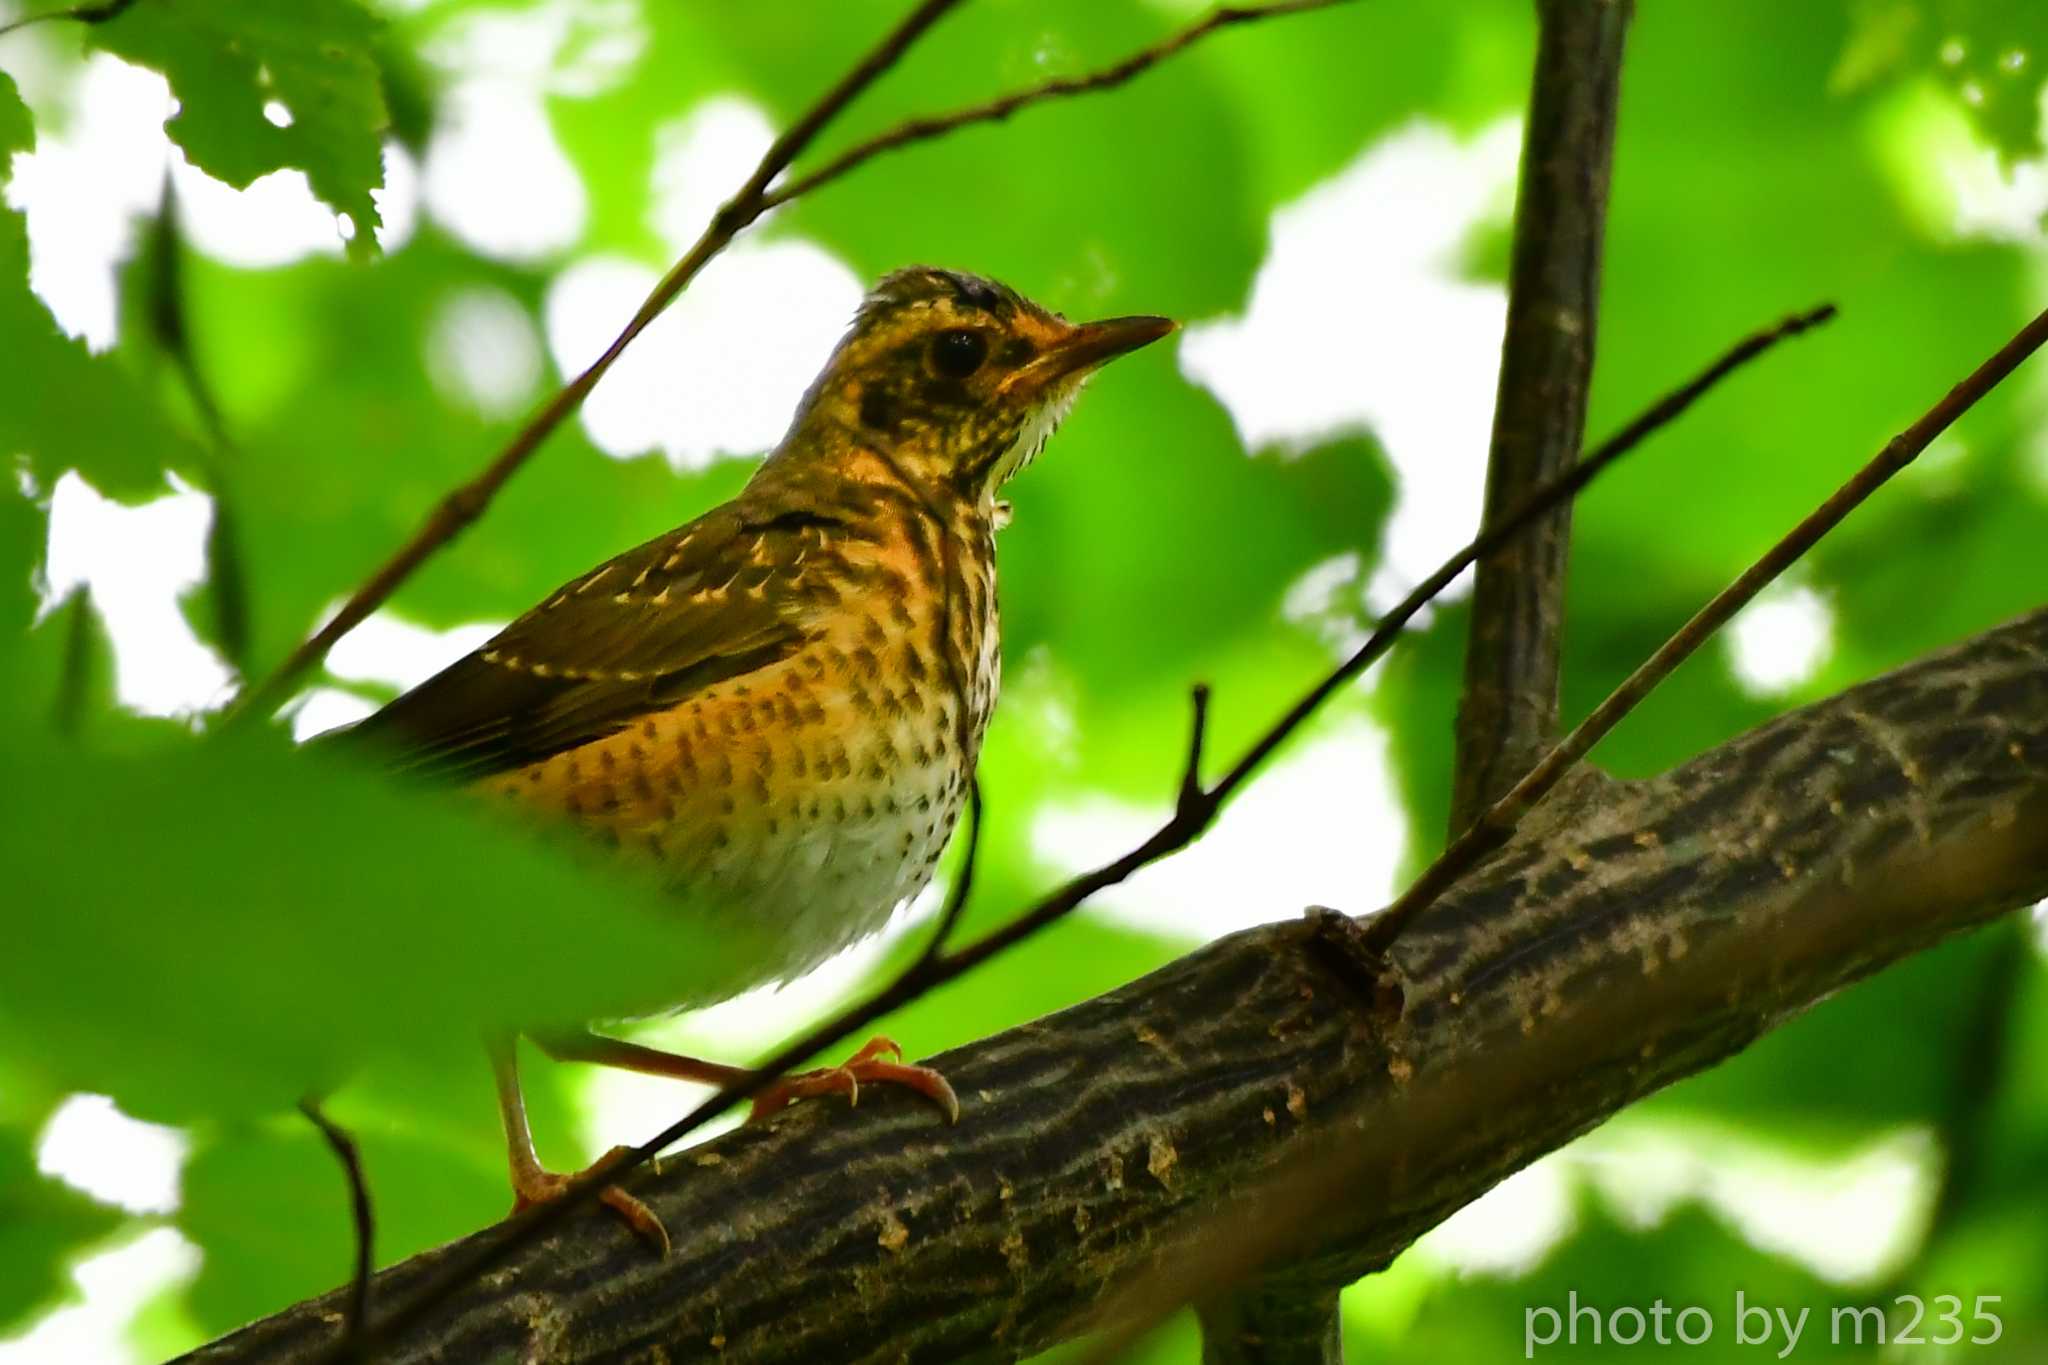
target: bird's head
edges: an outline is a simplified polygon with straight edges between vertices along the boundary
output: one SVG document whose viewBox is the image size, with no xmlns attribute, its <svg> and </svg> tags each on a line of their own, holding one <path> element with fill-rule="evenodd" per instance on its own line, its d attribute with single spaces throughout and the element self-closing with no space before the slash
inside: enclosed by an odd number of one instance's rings
<svg viewBox="0 0 2048 1365">
<path fill-rule="evenodd" d="M 993 280 L 929 267 L 912 267 L 888 275 L 864 300 L 851 328 L 804 399 L 791 433 L 849 431 L 858 444 L 877 450 L 920 485 L 980 504 L 992 504 L 997 488 L 1035 457 L 1089 375 L 1103 363 L 1169 334 L 1176 325 L 1165 317 L 1135 316 L 1074 325 Z"/>
</svg>

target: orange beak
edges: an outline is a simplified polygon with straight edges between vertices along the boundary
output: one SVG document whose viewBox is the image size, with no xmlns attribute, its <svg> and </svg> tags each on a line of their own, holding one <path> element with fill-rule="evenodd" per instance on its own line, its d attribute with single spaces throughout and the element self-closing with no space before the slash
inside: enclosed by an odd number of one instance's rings
<svg viewBox="0 0 2048 1365">
<path fill-rule="evenodd" d="M 1163 317 L 1140 315 L 1101 320 L 1074 327 L 1013 376 L 1009 387 L 1022 387 L 1028 392 L 1042 391 L 1071 378 L 1085 374 L 1115 358 L 1159 340 L 1177 329 L 1178 323 Z"/>
</svg>

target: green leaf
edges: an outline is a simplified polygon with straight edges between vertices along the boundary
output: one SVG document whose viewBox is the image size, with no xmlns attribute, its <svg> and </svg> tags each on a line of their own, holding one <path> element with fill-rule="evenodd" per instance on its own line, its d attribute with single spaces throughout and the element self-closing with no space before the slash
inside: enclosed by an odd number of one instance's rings
<svg viewBox="0 0 2048 1365">
<path fill-rule="evenodd" d="M 1546 1333 L 1551 1323 L 1539 1311 L 1551 1307 L 1561 1318 L 1551 1357 L 1560 1360 L 1653 1358 L 1708 1362 L 1745 1362 L 1768 1357 L 1786 1344 L 1780 1331 L 1767 1349 L 1736 1343 L 1735 1296 L 1740 1288 L 1746 1304 L 1781 1308 L 1793 1319 L 1809 1309 L 1807 1330 L 1795 1359 L 1869 1359 L 1829 1343 L 1826 1327 L 1831 1309 L 1848 1296 L 1792 1263 L 1758 1252 L 1698 1206 L 1686 1205 L 1647 1232 L 1628 1229 L 1596 1207 L 1581 1207 L 1581 1226 L 1544 1263 L 1522 1277 L 1447 1277 L 1423 1303 L 1399 1345 L 1416 1360 L 1487 1361 L 1526 1360 L 1525 1329 Z M 1648 1329 L 1640 1346 L 1618 1345 L 1608 1335 L 1616 1309 L 1634 1308 L 1640 1318 L 1662 1303 L 1667 1311 L 1661 1349 Z M 1692 1314 L 1685 1331 L 1699 1345 L 1678 1345 L 1675 1315 L 1689 1305 L 1706 1312 L 1712 1333 L 1700 1342 L 1701 1318 Z M 1586 1307 L 1568 1341 L 1570 1309 L 1577 1304 Z M 1625 1313 L 1619 1322 L 1625 1336 L 1638 1326 Z M 1597 1348 L 1591 1318 L 1601 1318 Z"/>
<path fill-rule="evenodd" d="M 0 1125 L 0 1337 L 6 1336 L 69 1290 L 68 1265 L 84 1247 L 113 1230 L 120 1223 L 120 1215 L 38 1172 L 29 1132 Z"/>
<path fill-rule="evenodd" d="M 1998 949 L 1993 937 L 1981 935 L 1949 943 L 1896 965 L 1760 1038 L 1736 1060 L 1688 1079 L 1642 1102 L 1636 1111 L 1647 1114 L 1706 1113 L 1748 1128 L 1832 1148 L 1865 1141 L 1909 1123 L 1931 1123 L 1941 1116 L 1954 1083 L 1955 1059 L 1990 1041 L 1976 1037 L 1976 1023 L 1965 1003 L 1979 994 L 1989 957 Z M 1931 1011 L 1922 1002 L 1949 1001 L 1950 1007 Z"/>
<path fill-rule="evenodd" d="M 376 252 L 374 229 L 381 223 L 370 192 L 382 185 L 381 139 L 389 121 L 375 49 L 380 24 L 355 0 L 294 0 L 287 5 L 248 0 L 141 0 L 113 19 L 88 28 L 91 42 L 110 52 L 165 74 L 180 105 L 165 129 L 198 167 L 238 188 L 287 165 L 304 170 L 314 192 L 351 221 L 350 255 L 364 260 Z M 289 110 L 289 126 L 276 126 L 265 114 L 274 102 Z"/>
<path fill-rule="evenodd" d="M 1851 7 L 1849 31 L 1829 82 L 1834 91 L 1850 94 L 1884 80 L 1915 76 L 1930 77 L 1954 99 L 2008 167 L 2046 152 L 2040 100 L 2048 79 L 2048 12 L 2038 5 L 2010 3 L 2006 0 L 1860 0 Z"/>
<path fill-rule="evenodd" d="M 0 450 L 26 455 L 33 478 L 46 490 L 64 470 L 76 468 L 101 491 L 115 497 L 137 498 L 165 490 L 164 470 L 189 467 L 194 452 L 188 438 L 173 426 L 153 399 L 110 357 L 91 355 L 82 343 L 64 337 L 40 302 L 26 290 L 25 243 L 18 216 L 0 210 L 0 352 L 8 355 L 9 383 L 6 403 L 0 403 Z"/>
<path fill-rule="evenodd" d="M 44 492 L 64 470 L 74 467 L 105 494 L 133 498 L 163 490 L 165 468 L 190 468 L 195 450 L 155 401 L 113 357 L 92 355 L 83 343 L 64 336 L 42 303 L 28 288 L 28 241 L 23 217 L 0 207 L 0 354 L 6 357 L 7 388 L 0 406 L 0 458 L 26 457 L 31 476 Z M 8 152 L 29 146 L 33 131 L 9 81 L 0 90 L 0 132 Z"/>
<path fill-rule="evenodd" d="M 38 597 L 37 584 L 47 533 L 47 516 L 17 488 L 0 486 L 0 636 L 9 642 L 9 648 L 0 654 L 0 670 L 11 672 L 19 663 L 19 652 L 12 645 L 26 633 L 34 619 Z M 8 696 L 15 695 L 14 687 L 3 689 Z"/>
<path fill-rule="evenodd" d="M 2048 9 L 2036 4 L 2013 4 L 2006 0 L 1941 0 L 1934 31 L 1928 34 L 1930 65 L 1956 97 L 1982 136 L 1996 149 L 2008 167 L 2048 151 L 2043 137 L 2041 96 L 2048 81 Z"/>
<path fill-rule="evenodd" d="M 184 1172 L 177 1227 L 205 1253 L 200 1273 L 186 1293 L 192 1315 L 209 1335 L 219 1334 L 277 1308 L 348 1282 L 355 1238 L 346 1175 L 332 1151 L 306 1120 L 295 1115 L 257 1126 L 237 1128 L 194 1152 Z M 506 1215 L 511 1200 L 505 1175 L 432 1141 L 344 1123 L 358 1148 L 376 1219 L 375 1261 L 380 1267 L 429 1246 L 452 1240 Z M 479 1095 L 485 1119 L 491 1114 L 489 1098 Z"/>
<path fill-rule="evenodd" d="M 10 158 L 13 153 L 31 148 L 34 143 L 34 127 L 32 115 L 24 102 L 12 77 L 5 70 L 0 70 L 0 158 Z M 0 181 L 4 181 L 5 176 L 0 174 Z M 7 168 L 0 165 L 0 172 Z"/>
<path fill-rule="evenodd" d="M 452 793 L 400 791 L 325 754 L 287 751 L 266 735 L 190 744 L 139 760 L 115 759 L 30 736 L 0 736 L 10 780 L 38 795 L 0 829 L 0 853 L 35 913 L 20 916 L 0 970 L 0 1045 L 33 1056 L 60 1085 L 111 1094 L 130 1114 L 173 1122 L 201 1115 L 274 1112 L 378 1058 L 415 1053 L 469 1057 L 481 1031 L 643 1013 L 751 983 L 749 958 L 767 947 L 750 923 L 726 921 L 700 902 L 682 907 L 626 874 L 581 866 L 590 851 L 555 847 L 486 818 Z"/>
</svg>

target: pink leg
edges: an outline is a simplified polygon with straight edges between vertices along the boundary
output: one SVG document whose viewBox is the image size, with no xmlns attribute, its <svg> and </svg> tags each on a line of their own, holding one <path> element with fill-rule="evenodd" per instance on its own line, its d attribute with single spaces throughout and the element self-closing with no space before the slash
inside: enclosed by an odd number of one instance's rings
<svg viewBox="0 0 2048 1365">
<path fill-rule="evenodd" d="M 541 1202 L 559 1197 L 576 1177 L 553 1173 L 543 1168 L 534 1149 L 517 1071 L 515 1039 L 494 1040 L 489 1047 L 507 1142 L 511 1181 L 515 1194 L 514 1213 Z M 671 1243 L 659 1218 L 642 1202 L 616 1186 L 606 1186 L 598 1197 L 665 1256 Z M 617 1146 L 587 1169 L 598 1171 L 616 1162 L 629 1148 Z"/>
</svg>

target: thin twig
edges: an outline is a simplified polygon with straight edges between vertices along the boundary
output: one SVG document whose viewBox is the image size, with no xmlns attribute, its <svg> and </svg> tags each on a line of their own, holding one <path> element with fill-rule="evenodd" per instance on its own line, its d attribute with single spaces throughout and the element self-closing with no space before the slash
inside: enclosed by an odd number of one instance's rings
<svg viewBox="0 0 2048 1365">
<path fill-rule="evenodd" d="M 1201 783 L 1201 771 L 1203 763 L 1211 689 L 1207 683 L 1195 683 L 1191 689 L 1191 720 L 1188 750 L 1176 801 L 1176 810 L 1188 810 L 1207 795 Z"/>
<path fill-rule="evenodd" d="M 73 20 L 89 24 L 101 23 L 115 18 L 134 4 L 136 0 L 104 0 L 103 3 L 78 5 L 68 9 L 52 10 L 26 16 L 0 25 L 0 38 L 39 23 L 52 20 Z"/>
<path fill-rule="evenodd" d="M 1003 121 L 1022 108 L 1045 100 L 1098 92 L 1120 86 L 1210 34 L 1236 24 L 1332 7 L 1352 0 L 1283 0 L 1262 6 L 1225 6 L 1158 42 L 1101 69 L 1078 76 L 1054 78 L 1004 94 L 986 102 L 937 115 L 910 119 L 846 150 L 819 169 L 796 178 L 766 195 L 767 207 L 778 206 L 825 185 L 877 155 L 940 137 L 967 125 Z"/>
<path fill-rule="evenodd" d="M 300 676 L 325 658 L 332 645 L 382 605 L 419 566 L 481 515 L 495 495 L 581 402 L 624 351 L 660 315 L 719 252 L 766 211 L 767 187 L 830 121 L 891 66 L 929 28 L 962 0 L 923 0 L 770 146 L 741 188 L 711 218 L 694 244 L 655 286 L 628 324 L 597 359 L 555 393 L 478 476 L 444 496 L 410 539 L 363 583 L 329 621 L 301 643 L 273 672 L 231 704 L 225 723 L 263 717 L 283 701 Z"/>
<path fill-rule="evenodd" d="M 1405 621 L 1409 601 L 1428 600 L 1473 563 L 1503 545 L 1545 508 L 1553 505 L 1557 495 L 1575 493 L 1660 428 L 1675 419 L 1722 379 L 1783 339 L 1795 336 L 1836 316 L 1835 305 L 1823 304 L 1743 340 L 1691 382 L 1659 401 L 1551 484 L 1545 485 L 1509 518 L 1485 532 L 1428 578 L 1385 620 Z M 1266 758 L 1303 718 L 1368 665 L 1363 649 L 1309 692 L 1239 760 L 1218 786 L 1234 785 Z"/>
<path fill-rule="evenodd" d="M 574 1180 L 562 1195 L 508 1219 L 501 1236 L 452 1257 L 408 1299 L 366 1332 L 366 1350 L 390 1340 L 474 1279 L 593 1200 L 599 1192 L 728 1109 L 750 1099 L 807 1058 L 844 1040 L 881 1017 L 1054 923 L 1089 898 L 1194 841 L 1204 831 L 1236 788 L 1336 690 L 1388 650 L 1410 619 L 1476 559 L 1498 548 L 1559 503 L 1577 495 L 1594 477 L 1680 413 L 1720 378 L 1773 343 L 1825 321 L 1834 311 L 1826 306 L 1788 320 L 1746 341 L 1554 482 L 1536 490 L 1521 508 L 1453 556 L 1382 620 L 1365 643 L 1277 720 L 1218 782 L 1206 788 L 1183 772 L 1180 799 L 1170 819 L 1130 853 L 1069 880 L 1022 915 L 958 950 L 924 955 L 882 989 L 788 1042 L 737 1081 L 721 1088 L 676 1122 L 599 1172 Z M 1206 694 L 1194 708 L 1188 754 L 1198 760 L 1206 717 Z"/>
<path fill-rule="evenodd" d="M 1348 0 L 1288 0 L 1260 7 L 1223 9 L 1153 46 L 1090 75 L 1049 81 L 952 114 L 915 120 L 849 151 L 821 170 L 772 192 L 767 188 L 842 107 L 898 59 L 915 38 L 960 0 L 927 0 L 864 61 L 769 149 L 745 185 L 716 213 L 697 241 L 657 284 L 626 327 L 599 358 L 553 395 L 478 475 L 444 496 L 410 537 L 354 591 L 334 616 L 300 643 L 276 669 L 229 704 L 221 723 L 234 724 L 266 715 L 285 700 L 299 679 L 326 657 L 333 645 L 381 606 L 432 555 L 480 517 L 500 489 L 583 400 L 624 349 L 660 315 L 716 255 L 767 211 L 839 178 L 882 151 L 940 135 L 954 127 L 1002 118 L 1022 106 L 1059 96 L 1082 94 L 1117 86 L 1214 30 L 1233 24 L 1331 6 Z"/>
<path fill-rule="evenodd" d="M 941 956 L 945 945 L 967 906 L 972 891 L 980 846 L 983 806 L 978 774 L 969 778 L 966 842 L 958 878 L 950 890 L 933 932 L 921 954 L 910 970 L 919 971 Z"/>
<path fill-rule="evenodd" d="M 321 1133 L 340 1162 L 350 1187 L 355 1239 L 354 1266 L 346 1315 L 344 1320 L 338 1359 L 363 1359 L 363 1336 L 368 1320 L 368 1298 L 374 1262 L 374 1217 L 367 1184 L 356 1143 L 348 1134 L 325 1115 L 311 1098 L 300 1101 L 299 1109 Z"/>
<path fill-rule="evenodd" d="M 1726 622 L 1886 482 L 1912 462 L 1929 444 L 2048 340 L 2048 311 L 2044 311 L 1883 449 L 1674 634 L 1470 828 L 1451 843 L 1402 895 L 1367 922 L 1365 943 L 1370 950 L 1383 954 L 1409 923 L 1455 881 L 1510 838 L 1528 811 L 1638 703 Z"/>
</svg>

